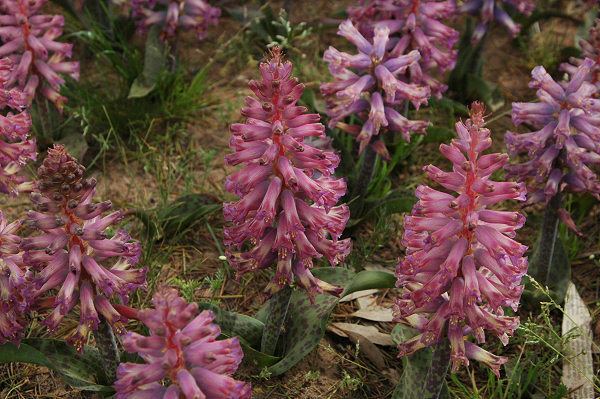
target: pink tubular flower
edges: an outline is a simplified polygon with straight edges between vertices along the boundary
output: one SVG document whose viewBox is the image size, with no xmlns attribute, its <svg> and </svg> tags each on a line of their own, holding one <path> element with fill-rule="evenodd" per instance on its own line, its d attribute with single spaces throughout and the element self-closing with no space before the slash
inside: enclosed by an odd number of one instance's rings
<svg viewBox="0 0 600 399">
<path fill-rule="evenodd" d="M 161 36 L 163 40 L 168 40 L 175 37 L 177 29 L 194 30 L 200 40 L 206 38 L 208 27 L 211 25 L 216 26 L 221 13 L 220 9 L 209 5 L 205 0 L 132 0 L 132 10 L 133 16 L 138 22 L 138 27 L 143 31 L 153 25 L 158 25 L 162 26 Z"/>
<path fill-rule="evenodd" d="M 16 196 L 19 192 L 30 191 L 34 186 L 21 173 L 25 164 L 36 159 L 37 154 L 35 140 L 28 138 L 31 126 L 31 120 L 28 113 L 25 109 L 27 100 L 23 92 L 15 88 L 8 88 L 7 82 L 14 69 L 14 65 L 9 58 L 0 59 L 0 109 L 4 110 L 9 109 L 0 114 L 0 192 Z"/>
<path fill-rule="evenodd" d="M 335 80 L 321 85 L 321 91 L 327 97 L 331 128 L 337 126 L 350 133 L 357 134 L 361 153 L 370 143 L 381 156 L 388 157 L 386 146 L 373 139 L 384 129 L 401 132 L 405 140 L 409 141 L 411 132 L 424 133 L 429 122 L 408 120 L 399 111 L 408 100 L 417 109 L 423 104 L 427 104 L 430 93 L 429 87 L 404 81 L 403 76 L 407 69 L 416 64 L 420 58 L 419 52 L 415 50 L 403 55 L 406 47 L 398 41 L 395 46 L 390 38 L 390 29 L 385 26 L 376 26 L 372 41 L 367 40 L 354 26 L 350 20 L 345 20 L 339 27 L 338 34 L 344 37 L 357 47 L 358 53 L 354 55 L 339 51 L 332 47 L 325 51 L 324 57 Z M 362 127 L 339 124 L 343 119 L 357 113 L 364 121 Z"/>
<path fill-rule="evenodd" d="M 345 181 L 332 176 L 340 160 L 334 152 L 317 149 L 304 140 L 309 137 L 323 137 L 324 128 L 318 114 L 306 114 L 307 108 L 296 105 L 305 87 L 291 76 L 292 63 L 284 60 L 280 49 L 274 48 L 269 60 L 260 64 L 261 81 L 251 81 L 248 85 L 257 97 L 248 97 L 241 114 L 247 118 L 245 122 L 231 125 L 232 138 L 229 145 L 235 152 L 225 157 L 228 165 L 245 164 L 242 169 L 227 178 L 226 189 L 240 197 L 240 201 L 224 204 L 224 219 L 231 223 L 224 231 L 230 265 L 240 274 L 268 267 L 277 262 L 276 274 L 266 290 L 271 294 L 294 281 L 308 291 L 310 296 L 324 291 L 338 295 L 342 290 L 315 278 L 310 271 L 314 258 L 326 257 L 331 265 L 336 265 L 350 253 L 351 243 L 349 239 L 339 240 L 349 217 L 349 211 L 346 205 L 334 206 L 347 190 Z M 242 250 L 246 243 L 250 244 L 249 250 Z"/>
<path fill-rule="evenodd" d="M 403 243 L 406 248 L 406 257 L 397 265 L 398 286 L 404 288 L 403 294 L 396 302 L 394 309 L 397 320 L 407 322 L 419 330 L 421 334 L 399 346 L 400 356 L 404 356 L 424 347 L 437 343 L 445 333 L 450 341 L 453 370 L 468 364 L 468 359 L 483 361 L 498 375 L 500 365 L 506 362 L 506 358 L 498 357 L 465 340 L 465 336 L 473 335 L 478 343 L 485 342 L 484 330 L 492 331 L 506 346 L 509 337 L 518 325 L 518 318 L 504 316 L 503 306 L 517 310 L 523 286 L 519 284 L 527 269 L 527 259 L 523 255 L 527 248 L 514 240 L 516 230 L 523 226 L 525 218 L 517 212 L 493 210 L 487 208 L 508 199 L 525 201 L 525 186 L 520 183 L 491 181 L 490 176 L 508 161 L 508 155 L 497 153 L 481 155 L 491 144 L 490 131 L 484 127 L 484 106 L 476 102 L 471 107 L 469 120 L 455 124 L 458 138 L 449 145 L 441 144 L 440 151 L 453 165 L 451 173 L 430 165 L 423 168 L 429 177 L 447 190 L 457 192 L 458 196 L 422 185 L 415 190 L 419 199 L 410 216 L 405 217 Z"/>
<path fill-rule="evenodd" d="M 125 231 L 119 230 L 111 237 L 107 230 L 123 218 L 119 211 L 103 216 L 112 206 L 110 201 L 92 203 L 96 184 L 95 179 L 83 179 L 84 167 L 68 154 L 63 146 L 55 145 L 48 153 L 46 158 L 38 170 L 38 190 L 30 196 L 37 210 L 28 212 L 28 224 L 42 234 L 23 239 L 20 246 L 25 252 L 23 256 L 24 262 L 39 272 L 32 279 L 31 295 L 39 302 L 53 304 L 54 308 L 44 321 L 50 331 L 55 330 L 63 318 L 78 302 L 80 306 L 80 324 L 69 340 L 79 351 L 83 347 L 91 330 L 96 330 L 101 316 L 119 333 L 123 333 L 126 320 L 111 303 L 112 297 L 117 296 L 125 303 L 128 299 L 128 295 L 136 289 L 145 286 L 145 269 L 132 269 L 139 260 L 141 249 L 139 243 L 133 241 Z M 45 296 L 52 290 L 59 290 L 55 297 Z"/>
<path fill-rule="evenodd" d="M 410 82 L 429 86 L 433 95 L 440 98 L 448 87 L 436 79 L 433 75 L 446 72 L 454 68 L 457 57 L 457 51 L 453 49 L 459 37 L 459 33 L 441 21 L 452 17 L 457 11 L 453 0 L 363 0 L 360 5 L 348 8 L 348 13 L 351 19 L 357 26 L 362 34 L 369 38 L 373 36 L 376 27 L 388 27 L 391 34 L 399 37 L 393 39 L 396 55 L 413 50 L 418 50 L 422 57 L 408 68 L 407 72 Z"/>
<path fill-rule="evenodd" d="M 505 27 L 509 31 L 514 38 L 520 33 L 521 26 L 513 21 L 506 11 L 502 7 L 501 3 L 508 4 L 517 11 L 527 16 L 531 15 L 536 5 L 535 0 L 466 0 L 460 9 L 461 12 L 467 13 L 473 15 L 479 14 L 481 20 L 475 29 L 472 38 L 473 42 L 478 42 L 482 39 L 486 32 L 490 23 L 495 20 Z"/>
<path fill-rule="evenodd" d="M 26 268 L 22 259 L 22 254 L 19 249 L 21 239 L 16 233 L 23 223 L 20 221 L 16 221 L 9 224 L 4 215 L 0 210 L 0 345 L 10 341 L 18 344 L 21 337 L 24 325 L 23 317 L 29 305 L 29 299 L 26 295 L 25 291 L 26 277 Z"/>
<path fill-rule="evenodd" d="M 155 294 L 153 298 L 154 309 L 145 309 L 138 312 L 137 318 L 147 326 L 150 332 L 150 337 L 130 332 L 123 337 L 123 346 L 127 352 L 139 354 L 146 364 L 123 363 L 118 367 L 115 385 L 117 399 L 183 399 L 243 399 L 250 398 L 252 393 L 250 384 L 235 380 L 231 376 L 244 358 L 238 338 L 217 341 L 221 332 L 218 326 L 213 323 L 214 315 L 211 311 L 204 311 L 198 314 L 198 307 L 195 303 L 189 304 L 173 289 L 163 289 Z M 165 386 L 160 381 L 166 381 Z"/>
<path fill-rule="evenodd" d="M 588 192 L 600 199 L 600 183 L 597 172 L 600 161 L 600 100 L 592 97 L 597 91 L 595 86 L 586 80 L 595 63 L 590 59 L 585 59 L 573 74 L 569 82 L 559 84 L 540 66 L 533 69 L 530 87 L 537 89 L 538 103 L 513 103 L 512 114 L 513 123 L 517 126 L 526 123 L 538 130 L 521 134 L 513 132 L 506 132 L 505 141 L 511 156 L 527 153 L 529 158 L 526 162 L 507 166 L 507 172 L 521 181 L 527 182 L 530 193 L 530 202 L 548 201 L 559 192 L 567 189 L 574 192 Z"/>
<path fill-rule="evenodd" d="M 68 75 L 77 80 L 79 76 L 79 63 L 64 61 L 72 56 L 72 44 L 54 41 L 61 35 L 65 17 L 58 15 L 49 15 L 37 14 L 48 0 L 0 0 L 0 11 L 5 14 L 0 16 L 0 37 L 4 43 L 0 48 L 0 57 L 9 56 L 17 66 L 10 76 L 7 82 L 9 86 L 16 85 L 25 92 L 29 103 L 33 100 L 37 89 L 40 88 L 41 93 L 61 109 L 67 100 L 59 94 L 60 88 L 65 82 L 61 75 Z"/>
<path fill-rule="evenodd" d="M 597 90 L 596 97 L 600 97 L 600 19 L 596 19 L 595 25 L 590 28 L 588 40 L 580 39 L 579 44 L 582 50 L 582 54 L 584 58 L 588 58 L 594 61 L 589 78 L 589 81 L 596 86 Z M 560 65 L 560 69 L 566 72 L 570 75 L 574 75 L 577 71 L 579 66 L 581 66 L 585 59 L 571 58 L 569 63 L 564 63 Z"/>
</svg>

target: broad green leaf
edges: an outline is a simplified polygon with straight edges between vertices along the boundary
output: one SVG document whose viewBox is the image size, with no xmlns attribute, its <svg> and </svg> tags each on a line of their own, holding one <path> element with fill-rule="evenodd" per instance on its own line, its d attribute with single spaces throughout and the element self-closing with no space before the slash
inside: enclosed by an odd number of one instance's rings
<svg viewBox="0 0 600 399">
<path fill-rule="evenodd" d="M 223 333 L 228 336 L 237 336 L 244 339 L 247 344 L 254 347 L 258 347 L 260 345 L 264 327 L 264 323 L 256 318 L 238 313 L 224 310 L 215 305 L 206 302 L 204 303 L 197 303 L 201 309 L 210 310 L 215 314 L 215 321 L 220 327 Z"/>
<path fill-rule="evenodd" d="M 250 363 L 258 369 L 262 369 L 273 365 L 277 363 L 281 358 L 263 353 L 253 348 L 247 341 L 240 337 L 238 337 L 244 353 L 244 361 Z"/>
<path fill-rule="evenodd" d="M 292 294 L 286 326 L 286 334 L 284 340 L 285 345 L 282 359 L 268 369 L 275 376 L 283 374 L 301 360 L 317 346 L 324 334 L 330 314 L 340 299 L 330 295 L 316 295 L 314 305 L 310 302 L 306 293 L 301 290 L 295 290 Z M 339 268 L 320 268 L 311 270 L 316 277 L 334 285 L 344 285 L 352 278 L 352 272 L 347 269 Z"/>
<path fill-rule="evenodd" d="M 52 339 L 31 338 L 23 340 L 18 347 L 10 343 L 0 346 L 0 363 L 17 362 L 34 364 L 46 367 L 58 373 L 68 385 L 82 390 L 109 393 L 115 392 L 112 387 L 105 385 L 109 383 L 106 379 L 102 366 L 102 361 L 96 349 L 91 347 L 86 347 L 81 355 L 72 347 L 63 341 Z"/>
<path fill-rule="evenodd" d="M 145 46 L 144 67 L 141 75 L 136 78 L 131 87 L 129 93 L 128 98 L 141 98 L 146 96 L 154 90 L 160 75 L 165 68 L 167 60 L 167 49 L 165 44 L 160 38 L 160 28 L 156 25 L 149 30 Z"/>
<path fill-rule="evenodd" d="M 264 326 L 261 344 L 261 352 L 271 356 L 275 353 L 279 339 L 285 329 L 286 318 L 287 316 L 293 290 L 290 286 L 286 286 L 273 295 L 271 299 L 268 302 L 268 315 Z"/>
<path fill-rule="evenodd" d="M 445 377 L 448 367 L 448 361 L 440 361 L 439 353 L 436 354 L 431 348 L 425 348 L 402 358 L 403 368 L 403 372 L 399 382 L 394 391 L 391 399 L 439 399 L 448 397 L 447 387 L 445 383 Z M 392 331 L 391 336 L 395 343 L 399 344 L 417 335 L 419 333 L 412 328 L 401 324 L 397 324 Z M 432 386 L 426 386 L 428 381 Z M 444 347 L 441 350 L 450 350 Z M 440 350 L 436 348 L 435 351 Z"/>
<path fill-rule="evenodd" d="M 378 288 L 394 288 L 396 281 L 394 274 L 382 271 L 361 271 L 353 277 L 350 283 L 346 287 L 341 297 L 348 295 L 354 292 Z"/>
</svg>

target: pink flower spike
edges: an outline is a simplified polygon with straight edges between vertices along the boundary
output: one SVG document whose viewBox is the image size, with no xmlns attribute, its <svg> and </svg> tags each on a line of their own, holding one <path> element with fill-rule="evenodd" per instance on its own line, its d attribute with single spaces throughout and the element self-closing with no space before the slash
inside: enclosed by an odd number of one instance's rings
<svg viewBox="0 0 600 399">
<path fill-rule="evenodd" d="M 292 64 L 284 59 L 280 49 L 274 48 L 268 60 L 260 64 L 261 81 L 250 81 L 249 86 L 256 96 L 246 98 L 246 105 L 241 114 L 247 117 L 245 123 L 232 124 L 230 146 L 235 152 L 226 156 L 228 165 L 243 165 L 241 170 L 228 176 L 225 189 L 240 197 L 238 201 L 224 204 L 224 217 L 229 224 L 224 230 L 229 262 L 239 275 L 276 264 L 276 272 L 266 291 L 271 294 L 294 282 L 306 290 L 312 299 L 316 293 L 328 292 L 337 295 L 341 290 L 315 278 L 310 271 L 314 259 L 324 257 L 334 266 L 345 259 L 350 251 L 351 243 L 349 239 L 338 240 L 349 218 L 348 206 L 336 204 L 346 191 L 346 181 L 332 177 L 340 158 L 332 151 L 322 150 L 311 145 L 314 140 L 324 138 L 324 128 L 318 114 L 306 114 L 306 108 L 296 105 L 305 87 L 291 76 Z"/>
<path fill-rule="evenodd" d="M 115 385 L 117 399 L 136 398 L 168 398 L 245 399 L 252 398 L 251 384 L 235 380 L 231 376 L 237 369 L 243 358 L 243 354 L 238 338 L 217 340 L 221 332 L 218 326 L 213 323 L 215 316 L 211 311 L 198 312 L 198 307 L 195 303 L 189 304 L 173 289 L 164 288 L 157 291 L 152 300 L 154 307 L 138 311 L 138 318 L 149 328 L 150 336 L 145 336 L 131 332 L 123 336 L 123 346 L 128 353 L 137 353 L 144 360 L 146 364 L 123 363 L 119 365 Z"/>
<path fill-rule="evenodd" d="M 9 223 L 0 210 L 0 345 L 8 342 L 19 343 L 25 324 L 24 315 L 31 305 L 32 299 L 29 295 L 27 277 L 28 270 L 23 260 L 22 253 L 19 248 L 21 237 L 17 234 L 22 224 L 21 220 Z"/>
<path fill-rule="evenodd" d="M 508 30 L 512 37 L 516 37 L 519 33 L 521 29 L 520 25 L 514 22 L 503 7 L 502 2 L 518 12 L 527 16 L 531 15 L 536 6 L 535 0 L 465 0 L 459 10 L 461 12 L 473 15 L 478 15 L 480 19 L 471 40 L 476 43 L 482 39 L 486 32 L 490 23 L 494 20 L 502 25 Z"/>
<path fill-rule="evenodd" d="M 404 53 L 410 54 L 417 49 L 421 56 L 414 63 L 391 71 L 406 74 L 402 78 L 411 83 L 428 86 L 432 95 L 440 98 L 448 87 L 438 80 L 440 75 L 454 68 L 457 57 L 457 52 L 454 47 L 459 38 L 459 32 L 447 25 L 445 20 L 451 18 L 456 12 L 455 0 L 360 0 L 359 5 L 349 7 L 347 11 L 350 19 L 357 27 L 361 34 L 369 39 L 377 36 L 378 29 L 387 28 L 392 39 L 387 48 L 396 57 Z M 385 63 L 388 68 L 397 62 L 390 60 Z M 392 47 L 391 42 L 395 43 Z"/>
<path fill-rule="evenodd" d="M 523 255 L 527 248 L 514 240 L 517 230 L 523 226 L 524 217 L 516 212 L 487 209 L 488 204 L 495 204 L 505 199 L 525 200 L 524 186 L 513 183 L 492 181 L 490 176 L 507 162 L 507 157 L 501 154 L 480 154 L 491 145 L 490 130 L 484 127 L 484 105 L 474 102 L 470 109 L 470 119 L 456 124 L 457 137 L 449 145 L 441 144 L 440 152 L 452 162 L 452 172 L 446 172 L 430 165 L 426 170 L 431 178 L 449 191 L 456 191 L 456 196 L 424 186 L 417 187 L 416 194 L 419 200 L 405 220 L 403 242 L 406 247 L 406 257 L 396 266 L 397 286 L 405 289 L 394 307 L 396 320 L 413 325 L 409 319 L 417 317 L 420 321 L 415 327 L 423 334 L 419 341 L 412 340 L 401 345 L 399 349 L 401 355 L 407 355 L 423 347 L 435 344 L 441 339 L 441 333 L 445 330 L 450 342 L 453 371 L 469 363 L 468 358 L 484 362 L 498 374 L 500 365 L 507 360 L 486 352 L 465 339 L 472 334 L 479 343 L 485 340 L 484 330 L 489 330 L 505 344 L 518 325 L 518 318 L 504 316 L 503 306 L 517 310 L 523 287 L 520 282 L 527 269 L 527 259 Z"/>
<path fill-rule="evenodd" d="M 199 41 L 206 38 L 208 29 L 211 25 L 216 26 L 222 11 L 218 8 L 210 6 L 208 2 L 204 0 L 132 0 L 132 14 L 138 25 L 139 31 L 144 31 L 153 25 L 159 25 L 161 28 L 161 39 L 168 40 L 175 38 L 178 29 L 189 30 L 194 30 Z"/>
<path fill-rule="evenodd" d="M 533 69 L 530 87 L 537 89 L 538 103 L 513 103 L 512 118 L 515 125 L 528 124 L 535 130 L 529 133 L 507 132 L 504 138 L 510 155 L 526 154 L 529 159 L 522 163 L 511 164 L 506 167 L 509 175 L 528 185 L 528 189 L 531 194 L 529 202 L 548 202 L 559 193 L 564 191 L 579 192 L 588 192 L 600 199 L 600 178 L 598 174 L 598 164 L 600 160 L 600 127 L 598 89 L 591 82 L 590 75 L 596 64 L 593 59 L 587 58 L 573 71 L 570 81 L 558 83 L 540 66 Z"/>
<path fill-rule="evenodd" d="M 59 94 L 60 87 L 65 83 L 62 75 L 67 75 L 76 80 L 79 80 L 79 62 L 64 61 L 72 57 L 72 44 L 55 41 L 62 35 L 64 17 L 59 15 L 49 15 L 39 14 L 47 0 L 0 0 L 0 19 L 2 19 L 2 29 L 0 33 L 0 38 L 4 43 L 0 48 L 0 56 L 9 56 L 17 66 L 8 77 L 7 82 L 8 86 L 16 86 L 26 94 L 27 100 L 31 104 L 37 89 L 61 111 L 67 99 Z"/>
<path fill-rule="evenodd" d="M 321 84 L 321 91 L 327 100 L 330 119 L 330 127 L 343 127 L 342 120 L 350 115 L 355 114 L 362 120 L 362 126 L 355 126 L 360 131 L 356 137 L 359 142 L 359 153 L 370 144 L 379 153 L 386 157 L 387 153 L 384 144 L 375 138 L 383 132 L 388 131 L 401 132 L 406 141 L 410 140 L 410 133 L 424 134 L 429 123 L 424 121 L 410 121 L 400 114 L 400 109 L 403 113 L 407 101 L 417 109 L 422 105 L 427 103 L 431 93 L 431 88 L 421 82 L 407 79 L 406 72 L 409 68 L 417 67 L 422 55 L 416 49 L 404 54 L 404 49 L 399 50 L 390 36 L 390 29 L 386 26 L 376 26 L 369 42 L 356 28 L 349 19 L 340 24 L 338 33 L 346 38 L 358 48 L 358 54 L 352 55 L 339 51 L 332 47 L 325 51 L 324 59 L 329 65 L 329 69 L 334 78 L 333 82 Z"/>
<path fill-rule="evenodd" d="M 10 86 L 9 81 L 10 77 L 15 71 L 17 67 L 10 58 L 2 58 L 0 62 L 0 108 L 4 111 L 0 115 L 0 192 L 14 196 L 22 192 L 32 191 L 33 185 L 23 174 L 22 170 L 27 163 L 36 159 L 37 151 L 35 140 L 29 137 L 31 125 L 31 119 L 26 109 L 27 103 L 26 95 L 20 89 Z"/>
<path fill-rule="evenodd" d="M 110 238 L 107 230 L 121 220 L 122 214 L 118 212 L 105 216 L 101 215 L 111 207 L 110 203 L 93 203 L 96 179 L 83 179 L 85 168 L 60 145 L 54 145 L 39 168 L 37 190 L 30 195 L 37 210 L 28 212 L 27 224 L 39 234 L 21 240 L 20 247 L 24 252 L 23 258 L 36 269 L 32 277 L 33 285 L 30 289 L 31 298 L 39 304 L 46 301 L 51 291 L 58 290 L 53 304 L 55 308 L 44 322 L 50 330 L 56 329 L 63 317 L 79 304 L 80 322 L 78 328 L 68 339 L 79 351 L 88 340 L 89 333 L 97 329 L 100 315 L 119 333 L 124 333 L 124 323 L 128 320 L 115 309 L 117 301 L 126 303 L 130 294 L 139 288 L 145 287 L 145 269 L 134 268 L 139 259 L 141 250 L 139 243 L 133 241 L 125 231 L 119 230 Z"/>
</svg>

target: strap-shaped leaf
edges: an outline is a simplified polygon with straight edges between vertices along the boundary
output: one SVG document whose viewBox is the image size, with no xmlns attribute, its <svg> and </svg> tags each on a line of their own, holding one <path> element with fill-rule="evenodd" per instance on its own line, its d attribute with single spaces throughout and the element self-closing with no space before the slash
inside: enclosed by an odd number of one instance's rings
<svg viewBox="0 0 600 399">
<path fill-rule="evenodd" d="M 261 352 L 262 352 L 268 355 L 274 355 L 276 351 L 280 336 L 285 332 L 286 319 L 291 300 L 292 293 L 293 291 L 291 287 L 287 286 L 276 293 L 273 296 L 268 302 L 268 316 L 265 323 L 261 343 Z"/>
<path fill-rule="evenodd" d="M 95 348 L 86 347 L 81 355 L 72 347 L 63 341 L 53 339 L 31 338 L 25 340 L 18 346 L 10 343 L 0 346 L 0 363 L 19 362 L 40 365 L 48 368 L 60 374 L 64 381 L 71 386 L 82 390 L 99 392 L 109 394 L 115 392 L 111 386 L 107 386 L 108 382 L 102 367 L 103 361 Z"/>
<path fill-rule="evenodd" d="M 215 321 L 220 327 L 223 334 L 229 336 L 237 336 L 244 339 L 244 340 L 249 346 L 256 347 L 260 345 L 264 327 L 264 323 L 256 318 L 238 313 L 224 310 L 215 305 L 208 303 L 199 303 L 199 308 L 207 310 L 212 310 L 216 317 Z"/>
<path fill-rule="evenodd" d="M 129 93 L 128 98 L 141 98 L 146 96 L 152 92 L 156 86 L 160 75 L 165 68 L 167 60 L 167 51 L 165 43 L 160 38 L 160 27 L 154 25 L 148 32 L 145 48 L 144 67 L 141 75 L 136 78 L 131 87 Z"/>
<path fill-rule="evenodd" d="M 428 348 L 422 349 L 412 354 L 402 358 L 403 368 L 403 372 L 399 382 L 394 391 L 392 399 L 440 399 L 449 397 L 447 386 L 445 380 L 449 364 L 450 349 L 448 343 L 445 342 L 433 349 Z M 391 335 L 395 343 L 399 344 L 415 336 L 418 333 L 410 327 L 399 324 L 393 328 Z"/>
</svg>

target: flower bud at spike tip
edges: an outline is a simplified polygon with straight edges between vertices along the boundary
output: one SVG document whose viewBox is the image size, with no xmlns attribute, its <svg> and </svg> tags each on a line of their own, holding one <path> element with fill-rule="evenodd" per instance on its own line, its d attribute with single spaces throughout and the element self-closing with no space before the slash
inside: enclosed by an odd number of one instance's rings
<svg viewBox="0 0 600 399">
<path fill-rule="evenodd" d="M 152 300 L 154 307 L 138 311 L 138 318 L 149 330 L 149 337 L 131 332 L 123 337 L 123 348 L 130 353 L 137 353 L 144 360 L 146 364 L 123 363 L 118 367 L 115 385 L 116 399 L 137 398 L 166 398 L 247 399 L 251 397 L 251 385 L 231 378 L 244 357 L 238 338 L 217 340 L 221 332 L 219 327 L 213 323 L 215 316 L 211 311 L 203 311 L 199 313 L 197 305 L 188 303 L 173 289 L 162 288 L 156 293 Z"/>
<path fill-rule="evenodd" d="M 101 316 L 119 333 L 123 333 L 127 317 L 119 312 L 119 304 L 127 302 L 129 295 L 138 288 L 145 287 L 145 269 L 133 267 L 138 263 L 142 248 L 123 230 L 118 230 L 110 238 L 106 230 L 112 227 L 123 218 L 119 211 L 104 215 L 110 208 L 110 202 L 96 204 L 92 203 L 95 192 L 96 179 L 84 179 L 85 168 L 60 145 L 55 145 L 48 153 L 38 171 L 37 191 L 32 194 L 32 201 L 36 204 L 46 204 L 45 211 L 28 212 L 28 223 L 39 233 L 23 240 L 21 244 L 25 259 L 36 260 L 36 268 L 39 272 L 32 275 L 34 286 L 30 289 L 32 298 L 42 304 L 49 295 L 56 295 L 54 302 L 55 309 L 45 318 L 44 323 L 50 331 L 55 330 L 66 314 L 72 311 L 76 304 L 80 305 L 80 322 L 76 331 L 68 339 L 78 350 L 82 350 L 90 332 L 96 330 Z"/>
<path fill-rule="evenodd" d="M 24 91 L 28 102 L 31 103 L 37 90 L 61 111 L 66 100 L 59 92 L 61 87 L 65 82 L 64 75 L 69 76 L 75 80 L 79 80 L 79 62 L 65 61 L 72 56 L 72 44 L 56 41 L 62 34 L 64 22 L 64 17 L 60 15 L 44 15 L 39 13 L 48 0 L 0 0 L 0 17 L 2 21 L 2 29 L 0 33 L 0 38 L 4 44 L 0 48 L 0 57 L 8 56 L 17 66 L 7 79 L 8 85 L 17 87 Z"/>
<path fill-rule="evenodd" d="M 232 267 L 240 274 L 277 265 L 274 277 L 267 289 L 267 294 L 273 294 L 283 287 L 295 283 L 306 289 L 312 299 L 316 293 L 328 292 L 339 296 L 341 288 L 332 286 L 314 277 L 311 272 L 313 259 L 324 257 L 334 266 L 343 261 L 351 250 L 350 239 L 339 239 L 349 218 L 349 211 L 346 205 L 335 205 L 346 192 L 346 181 L 332 177 L 340 159 L 334 152 L 315 148 L 307 138 L 323 139 L 325 127 L 320 124 L 318 114 L 305 114 L 306 108 L 296 105 L 304 87 L 291 77 L 292 65 L 290 61 L 284 60 L 280 48 L 273 48 L 267 61 L 260 63 L 261 83 L 252 81 L 249 85 L 256 97 L 248 97 L 241 113 L 247 117 L 245 123 L 232 124 L 230 147 L 235 151 L 224 158 L 229 165 L 243 164 L 242 169 L 227 177 L 226 189 L 240 197 L 239 201 L 224 204 L 224 216 L 229 225 L 224 229 L 225 243 L 228 247 L 227 256 Z M 271 111 L 265 112 L 263 106 L 267 102 Z"/>
<path fill-rule="evenodd" d="M 422 334 L 399 345 L 400 355 L 407 355 L 421 348 L 435 344 L 441 340 L 443 334 L 447 334 L 451 348 L 451 358 L 454 372 L 471 359 L 483 361 L 498 375 L 500 366 L 507 359 L 492 355 L 467 340 L 470 334 L 480 343 L 485 340 L 485 329 L 495 335 L 505 344 L 518 326 L 519 318 L 504 316 L 504 306 L 517 310 L 523 286 L 519 284 L 527 269 L 526 247 L 513 239 L 515 232 L 524 224 L 524 217 L 517 212 L 493 210 L 487 208 L 508 199 L 525 201 L 525 189 L 523 184 L 491 181 L 491 175 L 507 162 L 507 158 L 498 154 L 480 154 L 491 146 L 490 131 L 484 127 L 484 106 L 476 102 L 470 107 L 470 119 L 456 124 L 457 137 L 449 145 L 441 144 L 441 153 L 453 163 L 452 171 L 448 172 L 432 167 L 437 172 L 428 174 L 432 180 L 456 195 L 423 185 L 416 189 L 417 202 L 410 216 L 405 217 L 403 243 L 406 247 L 406 257 L 396 266 L 397 286 L 404 289 L 394 308 L 395 320 L 413 325 Z"/>
<path fill-rule="evenodd" d="M 153 25 L 157 25 L 161 27 L 161 37 L 166 40 L 173 39 L 176 35 L 178 29 L 189 30 L 194 30 L 199 40 L 204 39 L 207 35 L 207 31 L 210 25 L 216 26 L 222 11 L 218 8 L 210 6 L 208 2 L 204 0 L 132 0 L 131 3 L 133 17 L 137 21 L 138 29 L 143 32 Z"/>
</svg>

